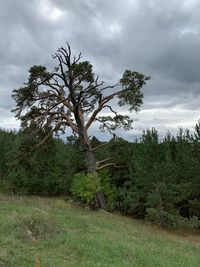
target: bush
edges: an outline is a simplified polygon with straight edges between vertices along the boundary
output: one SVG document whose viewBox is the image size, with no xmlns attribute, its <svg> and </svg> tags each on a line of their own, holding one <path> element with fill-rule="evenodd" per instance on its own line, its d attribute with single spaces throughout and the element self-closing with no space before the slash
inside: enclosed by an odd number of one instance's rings
<svg viewBox="0 0 200 267">
<path fill-rule="evenodd" d="M 101 191 L 100 178 L 97 174 L 93 174 L 77 173 L 75 176 L 73 181 L 71 190 L 75 200 L 83 204 L 90 205 L 90 206 L 94 204 L 94 201 L 95 193 Z"/>
<path fill-rule="evenodd" d="M 197 216 L 194 216 L 190 218 L 189 221 L 190 225 L 192 229 L 200 229 L 200 221 Z"/>
<path fill-rule="evenodd" d="M 80 173 L 76 174 L 72 184 L 72 188 L 71 190 L 75 200 L 83 204 L 93 206 L 95 198 L 95 194 L 100 191 L 105 195 L 107 208 L 113 210 L 117 204 L 118 196 L 118 192 L 116 187 L 110 184 L 110 178 L 107 172 L 102 172 L 98 174 L 90 174 Z"/>
<path fill-rule="evenodd" d="M 168 214 L 167 212 L 163 210 L 159 210 L 154 208 L 147 208 L 146 210 L 147 214 L 145 218 L 151 222 L 157 224 L 158 224 L 162 227 L 167 227 L 168 219 Z"/>
<path fill-rule="evenodd" d="M 102 186 L 102 190 L 105 196 L 106 200 L 107 208 L 111 210 L 114 210 L 117 206 L 119 199 L 119 193 L 116 186 L 112 185 L 110 182 L 110 177 L 107 171 L 103 171 L 99 173 L 101 186 Z"/>
<path fill-rule="evenodd" d="M 153 208 L 147 208 L 147 212 L 146 219 L 152 222 L 152 223 L 162 225 L 160 226 L 174 229 L 184 229 L 195 230 L 200 229 L 200 220 L 197 218 L 199 217 L 194 216 L 190 218 L 185 218 L 176 213 L 170 213 L 166 211 L 163 210 L 161 211 L 157 209 Z"/>
</svg>

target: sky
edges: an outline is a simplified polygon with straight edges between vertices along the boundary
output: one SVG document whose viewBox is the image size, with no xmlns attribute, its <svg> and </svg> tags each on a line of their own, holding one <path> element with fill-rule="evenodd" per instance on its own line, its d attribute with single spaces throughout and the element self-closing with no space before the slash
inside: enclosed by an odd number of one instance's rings
<svg viewBox="0 0 200 267">
<path fill-rule="evenodd" d="M 87 0 L 0 0 L 0 82 L 0 128 L 11 129 L 19 129 L 20 122 L 15 120 L 14 114 L 9 111 L 14 107 L 14 102 L 11 97 L 12 90 L 22 86 L 27 80 L 29 68 L 33 65 L 44 65 L 51 69 L 57 64 L 51 56 L 59 47 L 64 46 L 67 40 L 70 44 L 74 54 L 81 52 L 84 60 L 89 60 L 93 64 L 95 72 L 103 80 L 111 84 L 116 83 L 120 78 L 125 69 L 131 69 L 152 77 L 143 88 L 144 102 L 139 113 L 130 115 L 134 119 L 133 130 L 126 132 L 119 132 L 123 138 L 131 139 L 135 135 L 140 135 L 144 129 L 155 127 L 162 136 L 168 130 L 175 134 L 179 128 L 188 128 L 192 130 L 200 117 L 200 0 L 192 0 Z M 93 127 L 92 134 L 100 136 L 98 128 Z"/>
</svg>

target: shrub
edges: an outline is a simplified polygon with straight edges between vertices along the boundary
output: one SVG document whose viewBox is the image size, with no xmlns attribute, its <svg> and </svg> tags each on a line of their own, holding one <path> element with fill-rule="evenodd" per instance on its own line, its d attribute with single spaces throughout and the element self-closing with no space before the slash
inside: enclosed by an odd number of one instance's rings
<svg viewBox="0 0 200 267">
<path fill-rule="evenodd" d="M 168 214 L 167 212 L 163 210 L 159 210 L 155 208 L 147 208 L 146 210 L 147 214 L 145 218 L 153 223 L 158 224 L 162 227 L 167 227 L 168 219 Z"/>
<path fill-rule="evenodd" d="M 194 216 L 190 218 L 185 218 L 174 212 L 175 213 L 170 213 L 166 211 L 163 210 L 161 211 L 157 209 L 153 208 L 147 208 L 147 212 L 146 219 L 152 222 L 153 223 L 161 225 L 163 227 L 165 227 L 175 229 L 186 229 L 195 230 L 200 229 L 200 220 L 197 218 L 199 217 Z"/>
<path fill-rule="evenodd" d="M 110 178 L 107 172 L 102 172 L 98 174 L 90 174 L 80 173 L 76 174 L 72 184 L 72 190 L 71 190 L 75 200 L 83 204 L 93 206 L 94 202 L 95 194 L 100 191 L 105 194 L 107 208 L 113 210 L 117 204 L 118 198 L 118 192 L 116 187 L 110 184 Z"/>
<path fill-rule="evenodd" d="M 189 219 L 190 225 L 192 229 L 200 229 L 200 221 L 197 216 L 194 216 Z"/>
<path fill-rule="evenodd" d="M 81 173 L 77 173 L 75 176 L 73 181 L 71 190 L 75 200 L 82 203 L 82 204 L 91 205 L 89 206 L 93 205 L 94 201 L 95 193 L 101 191 L 100 178 L 97 174 L 93 174 L 87 173 L 89 174 Z"/>
<path fill-rule="evenodd" d="M 118 202 L 119 198 L 119 193 L 116 186 L 111 184 L 110 181 L 110 177 L 107 171 L 103 171 L 99 173 L 100 178 L 100 182 L 102 189 L 103 192 L 105 196 L 106 200 L 107 208 L 113 210 L 117 207 Z"/>
</svg>

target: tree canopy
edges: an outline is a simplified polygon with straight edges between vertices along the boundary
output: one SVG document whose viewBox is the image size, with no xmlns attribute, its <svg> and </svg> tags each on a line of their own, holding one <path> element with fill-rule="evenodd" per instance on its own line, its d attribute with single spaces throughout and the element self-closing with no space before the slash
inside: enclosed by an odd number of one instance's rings
<svg viewBox="0 0 200 267">
<path fill-rule="evenodd" d="M 23 127 L 27 127 L 32 124 L 37 126 L 38 129 L 46 129 L 51 127 L 51 130 L 44 140 L 54 132 L 65 132 L 66 127 L 70 128 L 74 134 L 80 138 L 82 146 L 87 148 L 89 141 L 87 132 L 93 123 L 98 122 L 100 130 L 107 130 L 111 133 L 118 128 L 123 128 L 127 130 L 131 128 L 132 119 L 127 115 L 123 115 L 117 112 L 110 102 L 116 98 L 119 106 L 123 106 L 128 105 L 129 111 L 138 111 L 142 103 L 143 95 L 141 89 L 149 77 L 135 71 L 125 70 L 121 78 L 115 85 L 108 85 L 104 82 L 99 80 L 99 76 L 93 73 L 93 67 L 89 61 L 81 61 L 83 55 L 73 56 L 70 45 L 67 42 L 67 48 L 61 47 L 57 51 L 52 57 L 59 63 L 51 72 L 44 66 L 34 66 L 30 68 L 28 81 L 23 88 L 13 89 L 13 97 L 16 102 L 16 106 L 14 110 L 17 118 L 21 120 Z M 100 114 L 106 110 L 110 115 L 105 115 Z"/>
</svg>

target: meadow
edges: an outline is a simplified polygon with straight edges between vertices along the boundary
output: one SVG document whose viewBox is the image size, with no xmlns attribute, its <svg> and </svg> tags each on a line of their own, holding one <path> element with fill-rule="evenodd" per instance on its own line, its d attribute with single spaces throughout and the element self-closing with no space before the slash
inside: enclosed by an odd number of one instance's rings
<svg viewBox="0 0 200 267">
<path fill-rule="evenodd" d="M 0 267 L 52 267 L 81 266 L 94 267 L 98 266 L 135 267 L 200 267 L 200 234 L 193 232 L 181 232 L 169 231 L 123 216 L 102 211 L 93 211 L 75 206 L 60 198 L 20 197 L 14 197 L 3 195 L 0 196 Z"/>
</svg>

